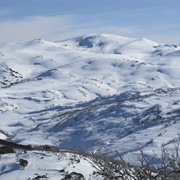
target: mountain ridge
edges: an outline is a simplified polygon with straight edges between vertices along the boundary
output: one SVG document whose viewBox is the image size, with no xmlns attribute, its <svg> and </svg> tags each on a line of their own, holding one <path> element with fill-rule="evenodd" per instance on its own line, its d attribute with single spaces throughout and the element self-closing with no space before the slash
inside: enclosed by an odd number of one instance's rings
<svg viewBox="0 0 180 180">
<path fill-rule="evenodd" d="M 66 149 L 80 149 L 84 148 L 91 152 L 102 152 L 113 157 L 117 156 L 116 151 L 122 152 L 127 159 L 131 159 L 135 163 L 139 154 L 139 149 L 142 148 L 146 156 L 150 158 L 154 158 L 153 152 L 160 154 L 162 145 L 169 150 L 173 149 L 174 143 L 179 143 L 179 131 L 180 127 L 179 118 L 180 97 L 179 76 L 180 71 L 179 60 L 180 46 L 160 44 L 144 38 L 134 39 L 105 34 L 103 35 L 97 35 L 83 36 L 66 40 L 59 42 L 49 42 L 38 38 L 33 40 L 6 44 L 0 47 L 0 115 L 0 138 L 7 140 L 9 139 L 18 144 L 46 145 L 55 146 Z M 7 171 L 1 169 L 2 173 Z M 152 163 L 156 164 L 156 160 Z"/>
</svg>

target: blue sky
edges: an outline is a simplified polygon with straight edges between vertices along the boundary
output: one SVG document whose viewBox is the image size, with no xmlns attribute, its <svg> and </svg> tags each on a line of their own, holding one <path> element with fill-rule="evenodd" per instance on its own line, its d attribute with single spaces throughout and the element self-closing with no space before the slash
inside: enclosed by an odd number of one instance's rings
<svg viewBox="0 0 180 180">
<path fill-rule="evenodd" d="M 47 40 L 54 41 L 73 37 L 81 35 L 91 34 L 98 33 L 96 34 L 106 33 L 115 34 L 123 36 L 134 37 L 140 38 L 141 37 L 145 37 L 158 42 L 167 43 L 180 44 L 180 24 L 179 20 L 180 16 L 180 0 L 0 0 L 0 42 L 27 40 L 39 37 Z"/>
</svg>

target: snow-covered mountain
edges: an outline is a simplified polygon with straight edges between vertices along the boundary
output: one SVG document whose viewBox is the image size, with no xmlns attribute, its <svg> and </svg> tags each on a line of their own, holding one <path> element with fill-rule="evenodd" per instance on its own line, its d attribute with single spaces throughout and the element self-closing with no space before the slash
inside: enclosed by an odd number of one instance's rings
<svg viewBox="0 0 180 180">
<path fill-rule="evenodd" d="M 159 154 L 162 145 L 169 149 L 173 148 L 174 144 L 179 142 L 180 116 L 180 46 L 174 45 L 160 44 L 144 38 L 140 39 L 130 38 L 106 34 L 100 35 L 92 35 L 79 37 L 62 41 L 50 42 L 40 39 L 36 39 L 29 41 L 15 42 L 0 45 L 0 139 L 7 139 L 20 144 L 44 145 L 46 144 L 55 146 L 66 149 L 85 149 L 89 151 L 96 152 L 100 151 L 109 155 L 115 156 L 115 151 L 123 152 L 130 160 L 135 161 L 140 148 L 143 147 L 144 152 L 149 156 L 154 156 L 154 152 Z M 2 165 L 0 172 L 0 176 L 4 179 L 13 174 L 19 174 L 18 168 L 11 163 L 7 156 L 4 160 L 9 162 L 9 166 Z M 29 155 L 34 163 L 36 154 Z M 52 164 L 52 169 L 56 166 Z M 12 167 L 9 171 L 7 167 Z M 32 175 L 28 173 L 28 178 Z"/>
</svg>

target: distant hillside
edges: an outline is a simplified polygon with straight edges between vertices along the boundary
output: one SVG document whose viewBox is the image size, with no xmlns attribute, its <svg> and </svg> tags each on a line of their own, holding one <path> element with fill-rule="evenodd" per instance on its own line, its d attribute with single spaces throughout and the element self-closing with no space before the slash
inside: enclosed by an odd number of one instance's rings
<svg viewBox="0 0 180 180">
<path fill-rule="evenodd" d="M 163 147 L 170 151 L 174 148 L 174 144 L 178 144 L 180 139 L 180 123 L 179 119 L 180 115 L 180 78 L 179 80 L 180 69 L 179 60 L 180 46 L 174 45 L 160 44 L 144 38 L 139 39 L 124 37 L 108 34 L 93 34 L 55 42 L 49 42 L 39 38 L 28 41 L 14 42 L 0 45 L 0 139 L 12 141 L 16 143 L 35 146 L 43 145 L 55 146 L 62 149 L 84 149 L 89 152 L 100 152 L 113 157 L 117 157 L 117 151 L 122 153 L 127 161 L 130 159 L 131 163 L 136 163 L 140 153 L 139 149 L 142 148 L 145 155 L 150 161 L 150 164 L 157 164 L 159 159 L 155 157 L 155 154 L 160 155 Z M 17 165 L 10 161 L 12 157 L 21 156 L 21 152 L 18 151 L 10 156 L 4 154 L 1 162 L 0 177 L 6 178 L 13 177 L 14 174 L 19 175 L 19 171 Z M 27 158 L 34 163 L 41 158 L 41 152 L 34 152 L 23 155 L 23 158 Z M 56 161 L 53 154 L 48 154 L 44 153 L 42 157 L 47 157 L 47 167 L 52 157 Z M 28 177 L 32 177 L 31 171 L 36 174 L 35 167 L 31 166 Z M 48 170 L 44 165 L 42 171 L 47 173 L 51 170 L 51 165 Z M 55 170 L 56 163 L 52 163 L 52 168 L 54 173 L 60 169 Z M 63 166 L 67 166 L 66 160 Z M 40 160 L 37 161 L 41 164 Z"/>
</svg>

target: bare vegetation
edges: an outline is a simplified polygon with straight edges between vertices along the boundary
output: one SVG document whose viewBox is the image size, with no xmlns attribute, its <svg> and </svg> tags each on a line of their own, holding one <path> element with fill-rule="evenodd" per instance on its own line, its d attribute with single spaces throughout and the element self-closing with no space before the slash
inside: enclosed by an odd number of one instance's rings
<svg viewBox="0 0 180 180">
<path fill-rule="evenodd" d="M 57 147 L 45 145 L 43 146 L 39 146 L 23 145 L 10 142 L 4 140 L 0 140 L 1 148 L 7 146 L 13 150 L 11 152 L 7 151 L 2 151 L 4 152 L 0 154 L 10 153 L 14 153 L 14 149 L 18 149 L 29 150 L 47 151 L 57 153 L 63 153 L 67 152 L 75 155 L 70 159 L 76 163 L 80 163 L 80 158 L 86 159 L 95 169 L 93 176 L 99 176 L 103 178 L 101 179 L 108 180 L 180 180 L 180 153 L 179 155 L 180 150 L 179 145 L 175 146 L 174 150 L 170 152 L 162 146 L 162 153 L 159 158 L 155 153 L 156 158 L 158 158 L 160 163 L 155 166 L 151 166 L 149 161 L 142 150 L 140 150 L 139 165 L 133 165 L 125 161 L 123 156 L 120 154 L 118 154 L 118 158 L 116 159 L 109 157 L 101 153 L 89 153 L 85 151 L 63 150 L 57 148 Z M 77 171 L 72 174 L 67 174 L 63 179 L 76 179 L 76 177 L 81 178 L 79 179 L 84 179 L 83 175 L 78 173 Z M 24 167 L 28 165 L 27 161 L 23 159 L 19 159 L 19 163 Z M 78 162 L 77 159 L 77 155 L 78 157 Z"/>
<path fill-rule="evenodd" d="M 124 160 L 123 155 L 122 157 L 119 153 L 119 159 L 114 159 L 110 157 L 108 157 L 102 154 L 91 154 L 86 155 L 87 158 L 90 163 L 94 166 L 97 171 L 93 173 L 102 176 L 104 180 L 106 179 L 117 180 L 179 180 L 180 178 L 180 165 L 179 146 L 175 146 L 174 152 L 170 153 L 164 148 L 162 148 L 162 152 L 161 157 L 156 157 L 160 159 L 160 164 L 156 166 L 151 166 L 148 159 L 145 156 L 145 155 L 142 150 L 140 150 L 140 154 L 139 161 L 140 165 L 132 165 Z"/>
</svg>

